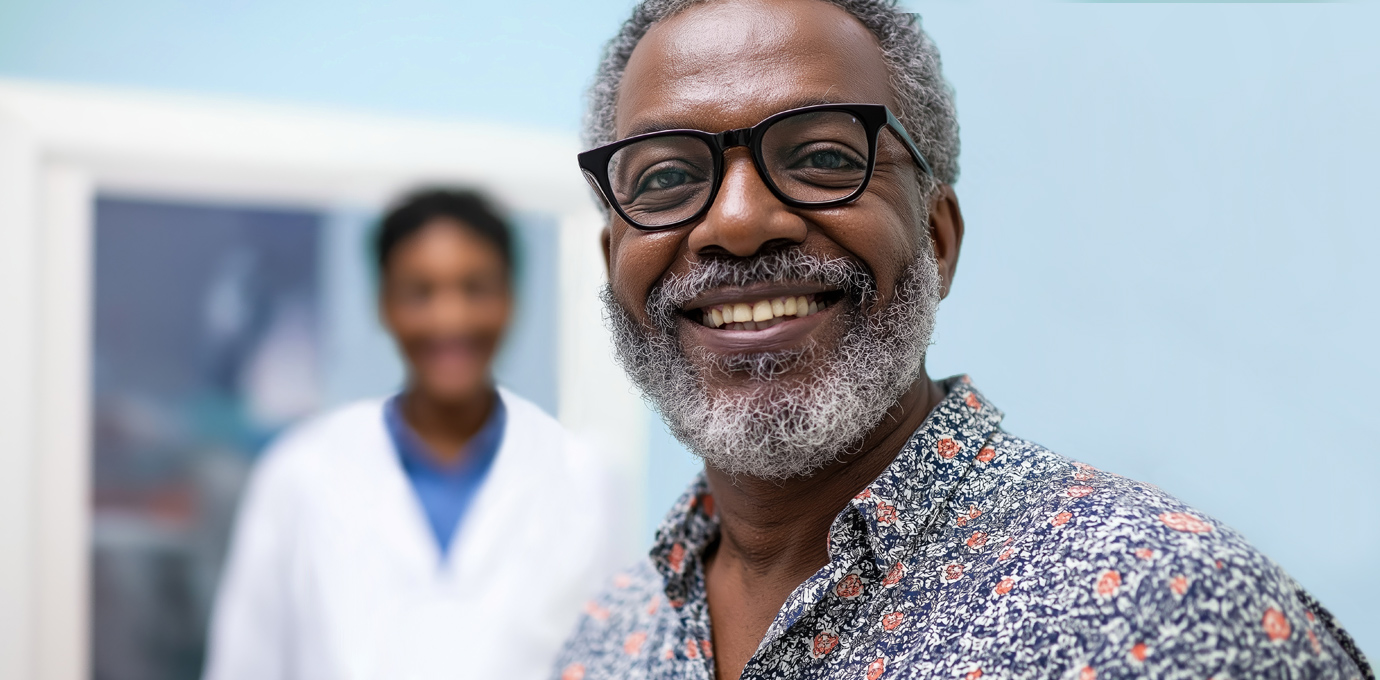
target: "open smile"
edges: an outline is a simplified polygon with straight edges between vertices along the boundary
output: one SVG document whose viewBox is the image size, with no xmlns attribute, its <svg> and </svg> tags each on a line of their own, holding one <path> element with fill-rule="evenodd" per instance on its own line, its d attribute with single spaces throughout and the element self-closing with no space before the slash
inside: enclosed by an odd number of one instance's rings
<svg viewBox="0 0 1380 680">
<path fill-rule="evenodd" d="M 816 314 L 829 306 L 838 297 L 827 293 L 810 293 L 805 295 L 777 297 L 750 301 L 729 302 L 701 308 L 689 313 L 690 318 L 709 328 L 737 331 L 754 331 L 765 330 L 783 322 Z"/>
<path fill-rule="evenodd" d="M 817 286 L 783 286 L 779 285 L 715 290 L 695 298 L 683 308 L 682 315 L 690 324 L 686 327 L 691 341 L 721 353 L 740 353 L 778 350 L 796 346 L 834 314 L 827 314 L 844 297 L 841 290 L 822 290 Z"/>
</svg>

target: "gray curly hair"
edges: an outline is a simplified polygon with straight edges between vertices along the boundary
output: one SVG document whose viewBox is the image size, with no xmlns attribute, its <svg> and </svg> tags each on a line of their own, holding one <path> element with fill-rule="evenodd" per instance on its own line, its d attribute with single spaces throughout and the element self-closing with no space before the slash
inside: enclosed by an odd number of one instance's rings
<svg viewBox="0 0 1380 680">
<path fill-rule="evenodd" d="M 895 113 L 933 168 L 935 181 L 951 185 L 958 179 L 959 130 L 951 88 L 942 75 L 940 55 L 934 43 L 920 27 L 918 15 L 901 11 L 896 0 L 822 0 L 846 10 L 877 37 L 890 73 L 891 86 L 900 110 Z M 593 83 L 588 92 L 589 105 L 584 124 L 584 141 L 589 148 L 615 141 L 614 119 L 620 82 L 634 48 L 654 24 L 690 7 L 713 0 L 644 0 L 635 7 L 617 35 L 607 43 Z M 927 193 L 936 187 L 926 185 Z"/>
</svg>

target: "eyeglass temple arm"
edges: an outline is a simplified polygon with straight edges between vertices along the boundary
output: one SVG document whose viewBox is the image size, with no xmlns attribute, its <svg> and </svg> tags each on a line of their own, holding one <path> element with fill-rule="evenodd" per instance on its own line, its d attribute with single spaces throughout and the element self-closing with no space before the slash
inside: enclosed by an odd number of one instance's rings
<svg viewBox="0 0 1380 680">
<path fill-rule="evenodd" d="M 917 164 L 925 174 L 933 176 L 933 170 L 905 128 L 888 108 L 886 111 L 887 120 L 887 124 L 900 139 Z"/>
</svg>

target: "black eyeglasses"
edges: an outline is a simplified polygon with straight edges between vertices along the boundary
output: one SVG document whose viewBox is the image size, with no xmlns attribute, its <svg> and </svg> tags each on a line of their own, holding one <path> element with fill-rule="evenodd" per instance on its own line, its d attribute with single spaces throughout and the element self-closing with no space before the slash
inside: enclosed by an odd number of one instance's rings
<svg viewBox="0 0 1380 680">
<path fill-rule="evenodd" d="M 826 104 L 789 110 L 774 115 L 751 127 L 715 133 L 687 129 L 669 130 L 634 136 L 578 154 L 578 161 L 586 177 L 626 222 L 641 230 L 671 229 L 700 218 L 711 206 L 722 182 L 725 149 L 748 146 L 754 163 L 766 186 L 786 205 L 799 208 L 822 208 L 845 204 L 857 199 L 866 189 L 874 170 L 879 133 L 885 127 L 890 127 L 925 174 L 933 172 L 902 125 L 884 104 Z"/>
</svg>

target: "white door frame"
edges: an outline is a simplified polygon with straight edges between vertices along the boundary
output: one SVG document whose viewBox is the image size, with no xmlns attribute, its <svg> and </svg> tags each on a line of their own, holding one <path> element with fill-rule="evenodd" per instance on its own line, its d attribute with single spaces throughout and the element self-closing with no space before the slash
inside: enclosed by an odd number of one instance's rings
<svg viewBox="0 0 1380 680">
<path fill-rule="evenodd" d="M 563 423 L 588 437 L 608 456 L 624 488 L 641 493 L 647 435 L 646 412 L 611 356 L 596 291 L 605 278 L 596 236 L 603 220 L 574 164 L 575 138 L 512 126 L 387 117 L 244 102 L 0 80 L 0 677 L 18 680 L 87 680 L 89 669 L 90 380 L 92 207 L 97 192 L 131 196 L 315 208 L 379 207 L 403 188 L 431 182 L 461 183 L 485 190 L 510 209 L 556 215 L 561 222 L 559 415 Z"/>
</svg>

